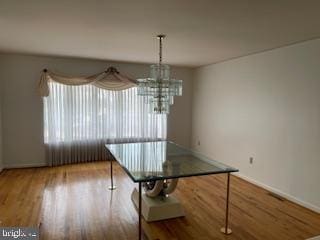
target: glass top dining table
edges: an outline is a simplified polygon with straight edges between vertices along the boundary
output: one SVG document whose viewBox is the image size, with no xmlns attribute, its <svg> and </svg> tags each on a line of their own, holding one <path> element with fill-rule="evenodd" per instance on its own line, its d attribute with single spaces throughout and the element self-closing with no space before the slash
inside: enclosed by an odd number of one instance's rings
<svg viewBox="0 0 320 240">
<path fill-rule="evenodd" d="M 109 151 L 134 182 L 146 182 L 158 180 L 178 178 L 213 174 L 237 172 L 239 170 L 214 160 L 169 141 L 155 141 L 153 142 L 119 143 L 120 144 L 106 144 L 106 147 Z"/>
</svg>

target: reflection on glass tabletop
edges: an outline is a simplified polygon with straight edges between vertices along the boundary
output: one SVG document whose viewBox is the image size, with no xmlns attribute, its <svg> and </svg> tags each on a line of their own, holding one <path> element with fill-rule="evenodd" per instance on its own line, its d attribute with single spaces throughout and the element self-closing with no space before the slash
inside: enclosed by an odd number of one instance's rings
<svg viewBox="0 0 320 240">
<path fill-rule="evenodd" d="M 106 144 L 106 147 L 134 182 L 145 182 L 155 180 L 168 179 L 212 174 L 237 172 L 238 170 L 214 160 L 208 158 L 196 152 L 189 150 L 169 141 L 155 141 L 153 142 L 121 143 L 119 144 Z"/>
</svg>

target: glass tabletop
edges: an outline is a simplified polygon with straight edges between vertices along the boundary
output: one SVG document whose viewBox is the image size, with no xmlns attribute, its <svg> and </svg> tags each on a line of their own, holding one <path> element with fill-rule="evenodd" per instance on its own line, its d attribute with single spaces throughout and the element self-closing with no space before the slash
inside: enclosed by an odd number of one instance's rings
<svg viewBox="0 0 320 240">
<path fill-rule="evenodd" d="M 238 170 L 214 160 L 208 158 L 200 154 L 182 147 L 172 142 L 166 141 L 157 141 L 153 142 L 142 142 L 132 143 L 110 144 L 106 144 L 106 147 L 109 151 L 131 178 L 135 182 L 146 182 L 156 180 L 168 179 L 203 175 L 223 173 L 237 172 Z"/>
</svg>

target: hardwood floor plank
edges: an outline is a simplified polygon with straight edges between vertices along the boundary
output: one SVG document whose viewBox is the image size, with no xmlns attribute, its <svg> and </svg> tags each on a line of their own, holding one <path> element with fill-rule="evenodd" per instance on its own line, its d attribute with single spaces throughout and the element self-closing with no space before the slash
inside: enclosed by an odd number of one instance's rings
<svg viewBox="0 0 320 240">
<path fill-rule="evenodd" d="M 105 162 L 87 164 L 70 165 L 60 167 L 4 170 L 0 175 L 0 226 L 27 226 L 40 227 L 41 239 L 55 240 L 66 239 L 76 240 L 81 239 L 105 239 L 109 240 L 136 239 L 138 233 L 137 229 L 138 217 L 130 198 L 133 188 L 137 187 L 120 167 L 114 163 L 115 182 L 118 188 L 114 191 L 109 191 L 109 164 Z M 143 222 L 144 232 L 152 239 L 194 239 L 207 240 L 211 239 L 224 240 L 255 240 L 259 239 L 268 240 L 298 240 L 320 235 L 320 215 L 286 200 L 282 201 L 269 195 L 267 191 L 235 176 L 231 176 L 230 224 L 234 234 L 227 236 L 223 235 L 220 230 L 224 223 L 226 188 L 226 175 L 213 175 L 181 179 L 174 195 L 182 202 L 186 212 L 186 217 L 151 223 Z"/>
</svg>

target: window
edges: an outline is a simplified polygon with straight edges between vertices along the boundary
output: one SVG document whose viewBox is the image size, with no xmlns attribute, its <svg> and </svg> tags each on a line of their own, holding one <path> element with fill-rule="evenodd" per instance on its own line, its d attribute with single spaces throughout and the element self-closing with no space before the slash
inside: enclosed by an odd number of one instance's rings
<svg viewBox="0 0 320 240">
<path fill-rule="evenodd" d="M 76 86 L 70 86 L 64 85 L 54 82 L 49 82 L 50 96 L 44 99 L 44 141 L 48 144 L 54 144 L 78 142 L 103 141 L 128 141 L 158 139 L 165 139 L 167 130 L 167 119 L 166 115 L 157 115 L 148 113 L 148 105 L 144 103 L 144 98 L 137 95 L 137 91 L 136 87 L 120 91 L 107 91 L 90 85 Z"/>
</svg>

